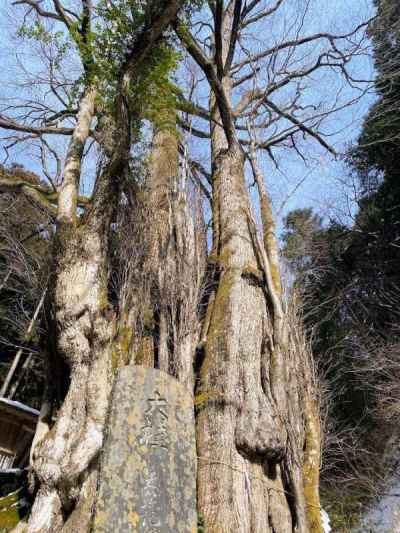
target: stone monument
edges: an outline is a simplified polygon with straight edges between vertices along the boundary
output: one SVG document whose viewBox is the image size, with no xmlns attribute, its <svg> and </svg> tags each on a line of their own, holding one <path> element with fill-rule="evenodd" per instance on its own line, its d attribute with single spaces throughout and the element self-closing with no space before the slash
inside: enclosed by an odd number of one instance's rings
<svg viewBox="0 0 400 533">
<path fill-rule="evenodd" d="M 128 366 L 121 369 L 117 375 L 113 391 L 108 428 L 101 463 L 99 493 L 96 509 L 93 531 L 97 533 L 195 533 L 197 529 L 196 496 L 196 454 L 194 425 L 193 398 L 183 385 L 167 374 L 155 369 L 139 366 Z"/>
</svg>

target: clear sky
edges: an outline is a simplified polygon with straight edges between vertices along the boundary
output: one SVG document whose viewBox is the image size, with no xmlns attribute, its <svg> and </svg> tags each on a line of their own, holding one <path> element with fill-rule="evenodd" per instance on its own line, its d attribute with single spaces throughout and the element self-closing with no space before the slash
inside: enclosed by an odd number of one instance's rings
<svg viewBox="0 0 400 533">
<path fill-rule="evenodd" d="M 266 155 L 260 154 L 260 162 L 279 220 L 290 210 L 299 207 L 311 206 L 325 217 L 335 216 L 344 221 L 349 221 L 349 215 L 355 211 L 349 174 L 340 158 L 336 160 L 313 141 L 307 141 L 305 150 L 307 157 L 306 163 L 291 150 L 280 151 L 276 155 L 280 165 L 278 170 Z M 0 35 L 2 43 L 0 50 L 0 101 L 4 110 L 4 104 L 12 106 L 15 96 L 29 99 L 31 95 L 45 102 L 54 101 L 54 95 L 44 91 L 43 86 L 39 83 L 41 66 L 35 51 L 30 47 L 14 38 L 15 28 L 22 23 L 22 18 L 15 18 L 11 0 L 2 0 L 0 8 Z M 372 13 L 372 0 L 310 0 L 310 16 L 303 30 L 305 34 L 321 31 L 330 31 L 334 33 L 343 33 L 359 21 L 367 19 Z M 363 119 L 373 99 L 372 92 L 352 107 L 343 111 L 326 125 L 325 130 L 333 135 L 328 140 L 339 153 L 343 153 L 348 145 L 355 141 L 359 133 Z M 7 163 L 16 162 L 35 172 L 41 173 L 41 163 L 38 150 L 30 147 L 29 143 L 22 143 L 11 149 Z M 322 97 L 328 99 L 335 96 L 331 73 L 327 73 L 317 79 L 307 97 L 310 101 Z M 354 67 L 362 78 L 370 78 L 374 75 L 371 61 L 366 58 L 360 58 Z M 195 153 L 200 157 L 206 153 L 204 145 L 195 140 Z M 65 149 L 65 139 L 60 139 L 55 145 L 61 154 Z M 89 158 L 87 176 L 93 176 L 93 159 Z M 76 68 L 73 55 L 70 56 L 70 69 Z M 280 31 L 278 17 L 273 31 Z M 293 5 L 307 0 L 288 0 Z M 90 177 L 83 188 L 90 189 Z M 49 168 L 55 169 L 49 158 Z M 0 162 L 6 153 L 0 153 Z M 9 144 L 8 140 L 1 145 Z M 259 38 L 262 46 L 263 38 Z"/>
</svg>

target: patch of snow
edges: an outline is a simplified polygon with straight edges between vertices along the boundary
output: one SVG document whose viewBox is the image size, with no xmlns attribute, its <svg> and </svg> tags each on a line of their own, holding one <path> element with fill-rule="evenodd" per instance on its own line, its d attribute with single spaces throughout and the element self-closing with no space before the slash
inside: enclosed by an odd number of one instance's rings
<svg viewBox="0 0 400 533">
<path fill-rule="evenodd" d="M 321 508 L 321 516 L 323 529 L 324 533 L 330 533 L 332 530 L 330 526 L 330 521 L 329 517 L 327 513 L 324 509 Z"/>
<path fill-rule="evenodd" d="M 10 468 L 6 469 L 0 469 L 0 474 L 9 475 L 17 475 L 21 474 L 24 470 L 20 468 Z"/>
</svg>

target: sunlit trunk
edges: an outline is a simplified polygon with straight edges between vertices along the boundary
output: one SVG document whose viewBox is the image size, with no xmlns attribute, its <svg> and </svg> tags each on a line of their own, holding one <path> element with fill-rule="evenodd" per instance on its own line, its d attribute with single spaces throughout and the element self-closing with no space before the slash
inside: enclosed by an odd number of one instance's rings
<svg viewBox="0 0 400 533">
<path fill-rule="evenodd" d="M 205 248 L 205 238 L 204 229 L 199 222 L 201 207 L 196 202 L 196 191 L 191 190 L 186 178 L 179 169 L 178 160 L 178 133 L 176 129 L 174 112 L 167 110 L 159 117 L 159 123 L 155 128 L 144 189 L 144 230 L 145 244 L 147 251 L 143 269 L 144 295 L 140 300 L 142 320 L 143 324 L 151 322 L 152 337 L 150 338 L 146 327 L 136 359 L 137 363 L 154 365 L 164 371 L 171 374 L 193 391 L 194 378 L 193 369 L 194 355 L 199 336 L 199 322 L 197 314 L 197 307 L 204 266 Z M 153 354 L 142 359 L 149 347 Z"/>
<path fill-rule="evenodd" d="M 252 213 L 244 173 L 244 153 L 238 143 L 228 146 L 216 105 L 212 101 L 211 110 L 212 115 L 213 247 L 209 258 L 210 286 L 203 359 L 200 370 L 200 381 L 196 393 L 197 416 L 198 470 L 198 491 L 199 511 L 204 520 L 207 532 L 221 533 L 225 532 L 256 533 L 321 532 L 318 492 L 319 426 L 310 377 L 308 357 L 297 344 L 283 308 L 280 275 L 271 206 L 262 183 L 260 191 L 264 236 L 264 243 L 258 234 Z M 230 92 L 230 80 L 225 78 L 222 82 L 228 99 Z"/>
<path fill-rule="evenodd" d="M 96 483 L 96 457 L 102 445 L 111 385 L 111 351 L 113 331 L 113 310 L 108 301 L 108 233 L 116 197 L 113 181 L 105 171 L 98 179 L 95 188 L 93 205 L 88 209 L 79 225 L 64 218 L 59 221 L 54 250 L 54 270 L 50 288 L 48 318 L 52 343 L 49 347 L 49 379 L 46 402 L 50 409 L 47 415 L 49 427 L 35 443 L 33 454 L 33 467 L 39 483 L 39 490 L 32 512 L 28 531 L 33 532 L 57 531 L 64 526 L 63 531 L 73 531 L 63 519 L 77 506 L 70 519 L 78 513 L 83 532 L 88 525 L 92 513 L 82 513 L 83 502 L 90 496 L 89 512 L 94 500 Z M 57 418 L 53 426 L 50 418 L 57 412 Z M 69 210 L 60 210 L 63 214 Z"/>
</svg>

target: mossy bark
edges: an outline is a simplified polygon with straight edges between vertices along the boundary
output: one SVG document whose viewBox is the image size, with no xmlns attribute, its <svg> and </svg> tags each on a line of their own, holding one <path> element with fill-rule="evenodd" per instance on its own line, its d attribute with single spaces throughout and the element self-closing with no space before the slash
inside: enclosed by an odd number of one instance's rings
<svg viewBox="0 0 400 533">
<path fill-rule="evenodd" d="M 214 172 L 215 192 L 224 194 L 225 198 L 219 202 L 220 214 L 227 208 L 229 216 L 220 218 L 220 259 L 215 281 L 215 297 L 211 303 L 209 326 L 206 335 L 204 360 L 200 370 L 200 383 L 195 395 L 198 401 L 197 436 L 199 459 L 198 482 L 199 509 L 205 520 L 207 531 L 217 532 L 320 531 L 321 522 L 318 489 L 319 463 L 319 421 L 311 396 L 312 383 L 308 378 L 303 366 L 310 364 L 295 352 L 302 347 L 290 346 L 285 315 L 280 326 L 283 330 L 276 336 L 273 306 L 270 302 L 270 287 L 258 277 L 262 267 L 248 227 L 246 191 L 239 181 L 244 182 L 243 173 L 235 172 L 242 157 L 226 152 L 218 163 L 218 171 Z M 230 195 L 238 195 L 231 203 L 226 197 Z M 235 165 L 228 159 L 233 157 L 238 157 Z M 237 184 L 228 183 L 236 178 Z"/>
<path fill-rule="evenodd" d="M 48 395 L 47 402 L 51 407 L 48 419 L 57 412 L 56 423 L 48 423 L 48 430 L 36 441 L 32 456 L 34 470 L 39 486 L 28 527 L 29 532 L 55 532 L 64 528 L 64 519 L 77 506 L 81 508 L 87 480 L 96 474 L 96 469 L 92 472 L 92 465 L 102 445 L 112 378 L 111 366 L 114 313 L 108 301 L 108 231 L 115 203 L 113 199 L 117 194 L 109 175 L 105 174 L 98 179 L 95 190 L 95 199 L 79 225 L 60 221 L 54 249 L 55 267 L 49 293 L 48 312 L 48 321 L 52 329 L 54 342 L 50 346 Z"/>
<path fill-rule="evenodd" d="M 319 491 L 320 448 L 320 423 L 318 415 L 316 412 L 313 399 L 307 398 L 305 408 L 305 415 L 306 419 L 305 424 L 305 446 L 303 464 L 303 475 L 304 491 L 306 506 L 306 514 L 309 527 L 311 533 L 324 533 L 321 516 L 321 509 Z"/>
<path fill-rule="evenodd" d="M 178 168 L 178 135 L 175 122 L 175 112 L 167 108 L 161 112 L 160 122 L 154 126 L 154 135 L 146 175 L 142 208 L 144 212 L 143 220 L 144 228 L 143 233 L 146 250 L 142 272 L 138 318 L 142 325 L 142 338 L 136 345 L 134 359 L 137 364 L 153 365 L 174 376 L 192 392 L 194 380 L 193 367 L 194 355 L 199 336 L 199 323 L 197 315 L 197 307 L 204 266 L 205 250 L 205 236 L 202 227 L 197 226 L 196 213 L 200 210 L 195 206 L 191 208 L 191 192 L 189 184 Z"/>
<path fill-rule="evenodd" d="M 204 518 L 207 532 L 263 532 L 275 530 L 285 532 L 292 530 L 292 518 L 280 472 L 279 463 L 285 451 L 287 438 L 286 429 L 279 419 L 278 398 L 274 398 L 271 381 L 274 371 L 271 364 L 268 336 L 272 334 L 272 323 L 264 286 L 251 272 L 261 270 L 249 229 L 249 213 L 250 207 L 244 180 L 244 158 L 239 146 L 229 150 L 223 147 L 214 159 L 213 194 L 218 214 L 215 218 L 218 238 L 214 240 L 214 252 L 219 256 L 218 267 L 215 271 L 215 298 L 211 305 L 209 328 L 206 335 L 204 360 L 200 370 L 200 382 L 197 394 L 209 399 L 203 402 L 197 417 L 197 440 L 199 457 L 198 476 L 198 495 L 200 512 Z"/>
<path fill-rule="evenodd" d="M 208 284 L 211 288 L 204 331 L 204 356 L 199 373 L 199 383 L 196 393 L 197 413 L 198 479 L 198 505 L 208 533 L 239 532 L 243 533 L 296 532 L 320 531 L 313 524 L 320 512 L 318 496 L 318 467 L 314 461 L 319 444 L 314 434 L 310 442 L 311 386 L 308 369 L 309 361 L 296 343 L 283 308 L 276 242 L 272 242 L 274 229 L 271 206 L 266 195 L 262 199 L 264 234 L 264 244 L 260 241 L 252 214 L 244 174 L 244 155 L 239 143 L 228 144 L 220 122 L 218 107 L 211 101 L 213 124 L 211 129 L 213 173 L 213 244 L 209 270 L 211 279 Z M 223 78 L 222 83 L 228 100 L 231 81 Z M 318 427 L 317 416 L 314 420 L 314 429 Z M 311 474 L 305 479 L 304 472 Z"/>
</svg>

